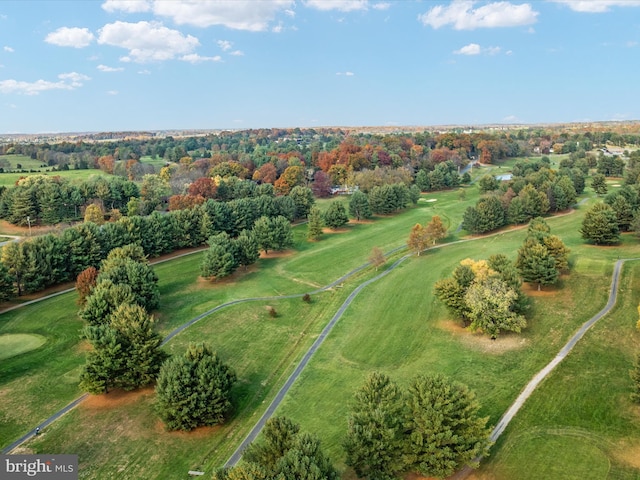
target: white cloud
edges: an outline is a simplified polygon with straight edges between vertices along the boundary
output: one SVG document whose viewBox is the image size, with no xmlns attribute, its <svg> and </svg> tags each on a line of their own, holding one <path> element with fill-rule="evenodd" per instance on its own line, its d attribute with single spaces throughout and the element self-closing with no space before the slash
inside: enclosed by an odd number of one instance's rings
<svg viewBox="0 0 640 480">
<path fill-rule="evenodd" d="M 468 56 L 484 54 L 489 55 L 496 55 L 502 51 L 501 47 L 495 46 L 486 47 L 482 47 L 478 44 L 472 43 L 452 52 L 457 55 L 470 55 Z M 510 55 L 510 51 L 505 54 Z"/>
<path fill-rule="evenodd" d="M 225 40 L 218 40 L 217 43 L 220 48 L 224 51 L 227 51 L 231 49 L 233 45 L 233 43 L 229 41 Z"/>
<path fill-rule="evenodd" d="M 178 25 L 187 24 L 199 27 L 207 27 L 215 25 L 222 25 L 232 29 L 255 31 L 266 31 L 278 13 L 291 9 L 295 4 L 295 0 L 264 0 L 260 1 L 248 0 L 218 1 L 212 0 L 185 0 L 181 1 L 154 1 L 153 10 L 156 15 L 169 17 Z"/>
<path fill-rule="evenodd" d="M 82 86 L 84 81 L 90 80 L 90 77 L 76 72 L 71 72 L 58 75 L 59 81 L 53 82 L 40 79 L 34 82 L 19 81 L 12 79 L 0 81 L 0 93 L 8 94 L 13 93 L 27 95 L 37 95 L 44 91 L 53 90 L 72 90 Z"/>
<path fill-rule="evenodd" d="M 237 50 L 230 52 L 229 55 L 236 56 L 244 56 L 244 52 L 243 52 L 240 50 Z"/>
<path fill-rule="evenodd" d="M 323 11 L 336 10 L 344 12 L 348 12 L 358 10 L 366 10 L 368 7 L 368 0 L 306 0 L 304 3 L 305 6 Z"/>
<path fill-rule="evenodd" d="M 149 75 L 151 74 L 151 71 L 144 69 L 142 70 L 141 70 L 137 72 L 138 74 Z"/>
<path fill-rule="evenodd" d="M 534 11 L 530 4 L 514 5 L 507 1 L 493 2 L 474 9 L 473 7 L 476 2 L 471 0 L 454 0 L 450 5 L 446 6 L 439 5 L 432 8 L 427 12 L 417 17 L 426 26 L 430 26 L 435 29 L 450 25 L 456 30 L 472 30 L 478 28 L 510 27 L 533 24 L 537 21 L 538 12 Z"/>
<path fill-rule="evenodd" d="M 3 49 L 5 52 L 9 52 L 10 53 L 14 52 L 14 49 L 12 47 L 8 46 L 4 46 Z"/>
<path fill-rule="evenodd" d="M 94 39 L 94 35 L 86 28 L 68 27 L 62 27 L 50 33 L 45 38 L 45 42 L 55 45 L 60 46 L 78 48 L 83 48 L 89 46 Z"/>
<path fill-rule="evenodd" d="M 639 43 L 636 41 L 628 41 L 626 44 L 626 45 L 628 48 L 632 48 L 638 46 Z"/>
<path fill-rule="evenodd" d="M 107 0 L 102 4 L 102 8 L 106 11 L 111 13 L 117 11 L 121 11 L 127 13 L 135 13 L 146 12 L 151 10 L 151 3 L 147 0 Z"/>
<path fill-rule="evenodd" d="M 121 67 L 111 67 L 104 65 L 101 64 L 97 66 L 97 69 L 103 72 L 115 72 L 122 71 L 125 69 Z"/>
<path fill-rule="evenodd" d="M 109 95 L 114 95 L 112 96 L 118 95 L 119 92 L 116 90 L 110 90 L 106 92 Z"/>
<path fill-rule="evenodd" d="M 390 8 L 391 4 L 387 2 L 378 2 L 380 3 L 373 4 L 372 7 L 373 9 L 378 10 L 386 10 Z"/>
<path fill-rule="evenodd" d="M 345 71 L 347 72 L 337 72 L 336 75 L 339 76 L 352 76 L 356 75 L 354 73 L 350 71 Z"/>
<path fill-rule="evenodd" d="M 510 56 L 514 53 L 513 52 L 512 50 L 509 50 L 505 52 L 505 55 Z"/>
<path fill-rule="evenodd" d="M 69 73 L 65 73 L 58 75 L 58 78 L 64 81 L 69 81 L 71 86 L 75 88 L 82 86 L 84 81 L 87 81 L 91 79 L 89 76 L 75 72 L 71 72 Z"/>
<path fill-rule="evenodd" d="M 292 18 L 295 17 L 295 11 L 290 9 L 285 9 L 284 12 L 287 16 L 292 17 Z"/>
<path fill-rule="evenodd" d="M 274 26 L 271 31 L 274 33 L 281 33 L 284 29 L 282 22 L 279 22 L 278 25 Z"/>
<path fill-rule="evenodd" d="M 219 62 L 223 59 L 219 55 L 211 57 L 205 56 L 201 56 L 195 53 L 191 53 L 193 54 L 188 54 L 181 57 L 180 60 L 188 62 L 194 64 L 210 61 L 215 62 Z"/>
<path fill-rule="evenodd" d="M 613 7 L 640 7 L 640 0 L 552 0 L 553 2 L 567 5 L 574 11 L 578 12 L 593 13 L 600 13 L 609 11 Z"/>
<path fill-rule="evenodd" d="M 99 30 L 98 43 L 129 49 L 128 55 L 120 59 L 126 62 L 131 61 L 141 63 L 168 60 L 192 53 L 195 48 L 200 45 L 198 39 L 190 35 L 185 36 L 179 31 L 170 29 L 157 22 L 149 22 L 143 21 L 136 23 L 129 23 L 119 21 L 105 26 Z"/>
<path fill-rule="evenodd" d="M 481 53 L 481 49 L 480 45 L 473 43 L 471 43 L 453 52 L 454 54 L 463 55 L 478 55 Z"/>
</svg>

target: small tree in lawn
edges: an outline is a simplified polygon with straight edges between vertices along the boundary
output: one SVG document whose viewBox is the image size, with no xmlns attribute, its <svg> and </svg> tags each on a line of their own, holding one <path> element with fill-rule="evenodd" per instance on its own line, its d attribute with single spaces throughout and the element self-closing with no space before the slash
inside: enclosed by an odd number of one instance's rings
<svg viewBox="0 0 640 480">
<path fill-rule="evenodd" d="M 348 217 L 344 205 L 338 201 L 333 201 L 329 206 L 327 210 L 324 215 L 324 221 L 325 225 L 333 229 L 337 229 L 344 226 L 348 223 Z"/>
<path fill-rule="evenodd" d="M 322 234 L 324 224 L 320 210 L 320 209 L 316 207 L 312 207 L 309 213 L 308 220 L 308 228 L 307 239 L 312 240 L 318 240 Z"/>
<path fill-rule="evenodd" d="M 386 262 L 386 259 L 382 250 L 378 247 L 373 247 L 369 257 L 369 262 L 374 266 L 376 270 Z"/>
<path fill-rule="evenodd" d="M 427 235 L 426 230 L 422 225 L 416 224 L 411 230 L 407 243 L 408 248 L 419 256 L 421 252 L 427 248 L 430 242 L 430 240 Z"/>
<path fill-rule="evenodd" d="M 438 215 L 434 215 L 429 223 L 425 226 L 425 233 L 431 244 L 434 245 L 440 240 L 445 238 L 447 230 L 443 224 L 441 219 Z"/>
<path fill-rule="evenodd" d="M 207 426 L 216 425 L 223 422 L 231 407 L 230 390 L 237 376 L 230 367 L 222 362 L 216 353 L 203 343 L 191 343 L 184 355 L 173 356 L 162 365 L 156 387 L 156 407 L 158 414 L 169 430 L 191 430 L 199 426 Z"/>
</svg>

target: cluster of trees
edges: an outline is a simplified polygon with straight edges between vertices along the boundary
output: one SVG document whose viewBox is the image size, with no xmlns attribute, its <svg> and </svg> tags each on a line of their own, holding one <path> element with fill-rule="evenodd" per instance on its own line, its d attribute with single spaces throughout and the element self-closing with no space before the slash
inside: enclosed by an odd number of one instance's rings
<svg viewBox="0 0 640 480">
<path fill-rule="evenodd" d="M 419 187 L 421 191 L 433 191 L 457 188 L 462 183 L 469 183 L 471 180 L 470 174 L 466 173 L 462 176 L 459 175 L 457 166 L 450 160 L 436 164 L 432 170 L 421 169 L 416 172 L 415 179 L 415 184 Z"/>
<path fill-rule="evenodd" d="M 443 224 L 441 219 L 438 215 L 434 215 L 429 223 L 424 226 L 417 224 L 411 230 L 407 243 L 408 248 L 419 256 L 421 252 L 430 246 L 434 245 L 438 241 L 445 238 L 447 229 Z"/>
<path fill-rule="evenodd" d="M 140 189 L 136 183 L 117 177 L 101 177 L 75 183 L 57 176 L 52 177 L 40 175 L 21 178 L 13 188 L 0 187 L 0 217 L 16 225 L 24 226 L 28 225 L 43 224 L 51 225 L 80 218 L 81 207 L 93 202 L 99 203 L 103 209 L 124 209 L 131 198 L 140 197 Z"/>
<path fill-rule="evenodd" d="M 231 408 L 231 388 L 236 379 L 235 373 L 204 343 L 190 344 L 184 354 L 170 357 L 161 349 L 162 338 L 153 330 L 155 321 L 151 313 L 159 304 L 158 278 L 149 265 L 140 246 L 133 244 L 113 249 L 102 263 L 99 273 L 93 266 L 80 273 L 77 280 L 80 308 L 79 315 L 87 324 L 81 334 L 92 346 L 80 377 L 80 389 L 94 394 L 107 393 L 113 388 L 131 390 L 156 383 L 156 411 L 169 430 L 190 430 L 201 425 L 214 425 L 222 422 Z"/>
<path fill-rule="evenodd" d="M 480 408 L 474 394 L 464 385 L 450 380 L 441 374 L 416 376 L 404 392 L 386 374 L 372 373 L 357 391 L 349 413 L 347 434 L 344 443 L 347 456 L 346 464 L 353 467 L 358 477 L 373 480 L 389 480 L 399 478 L 410 472 L 429 477 L 446 478 L 463 466 L 477 467 L 477 458 L 486 455 L 490 446 L 489 431 L 486 427 L 487 418 L 481 418 L 478 413 Z"/>
<path fill-rule="evenodd" d="M 488 260 L 475 261 L 470 259 L 462 260 L 451 277 L 438 281 L 434 287 L 436 295 L 454 316 L 460 319 L 472 329 L 480 329 L 494 339 L 503 331 L 519 332 L 527 326 L 524 314 L 528 305 L 527 299 L 521 289 L 521 280 L 516 268 L 504 254 L 492 255 Z"/>
<path fill-rule="evenodd" d="M 256 220 L 250 230 L 244 230 L 235 238 L 230 237 L 228 233 L 224 232 L 211 236 L 208 241 L 209 248 L 205 254 L 201 267 L 201 275 L 206 278 L 217 279 L 230 275 L 240 266 L 246 267 L 256 262 L 259 257 L 259 249 L 267 253 L 271 250 L 282 250 L 293 246 L 293 234 L 291 225 L 288 219 L 282 216 L 271 217 L 263 216 Z"/>
<path fill-rule="evenodd" d="M 556 171 L 548 168 L 544 157 L 542 161 L 520 162 L 514 166 L 512 180 L 505 182 L 498 182 L 491 178 L 481 178 L 480 187 L 487 193 L 472 207 L 468 207 L 463 216 L 463 228 L 472 233 L 485 233 L 509 224 L 522 224 L 544 214 L 568 209 L 575 203 L 577 196 L 584 190 L 584 175 L 579 168 Z"/>
<path fill-rule="evenodd" d="M 340 476 L 323 449 L 317 436 L 301 431 L 299 426 L 286 417 L 274 417 L 267 421 L 263 430 L 261 441 L 252 443 L 245 451 L 240 465 L 227 469 L 221 469 L 214 474 L 213 480 L 234 480 L 238 479 L 265 480 L 338 480 Z"/>
<path fill-rule="evenodd" d="M 146 261 L 141 247 L 136 244 L 112 250 L 102 264 L 98 275 L 95 269 L 84 272 L 78 279 L 82 307 L 78 315 L 89 324 L 83 330 L 82 336 L 89 341 L 92 347 L 80 377 L 80 389 L 92 393 L 108 393 L 109 389 L 117 387 L 130 390 L 151 384 L 155 381 L 166 355 L 160 348 L 162 340 L 153 329 L 154 320 L 149 312 L 158 306 L 159 299 L 158 278 Z"/>
<path fill-rule="evenodd" d="M 129 244 L 137 244 L 142 247 L 145 255 L 152 257 L 171 252 L 178 249 L 200 246 L 211 236 L 224 232 L 233 237 L 237 236 L 244 230 L 251 230 L 257 220 L 264 216 L 270 219 L 282 216 L 290 222 L 299 211 L 294 198 L 288 197 L 263 196 L 240 199 L 225 203 L 210 200 L 197 207 L 165 213 L 157 212 L 145 217 L 141 216 L 122 217 L 116 221 L 99 226 L 89 221 L 66 229 L 61 234 L 51 233 L 17 243 L 10 243 L 2 248 L 1 261 L 11 280 L 0 286 L 5 297 L 38 291 L 53 285 L 73 280 L 82 271 L 91 266 L 97 267 L 112 249 Z M 268 249 L 274 248 L 266 242 Z"/>
</svg>

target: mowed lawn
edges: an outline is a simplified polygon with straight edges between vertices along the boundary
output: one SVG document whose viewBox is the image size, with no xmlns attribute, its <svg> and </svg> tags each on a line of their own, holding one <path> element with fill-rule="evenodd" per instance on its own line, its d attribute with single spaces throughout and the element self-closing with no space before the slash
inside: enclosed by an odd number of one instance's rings
<svg viewBox="0 0 640 480">
<path fill-rule="evenodd" d="M 477 393 L 490 424 L 494 425 L 533 374 L 553 357 L 574 331 L 605 304 L 615 258 L 640 257 L 639 241 L 627 235 L 620 247 L 585 247 L 577 231 L 586 206 L 576 213 L 548 220 L 552 228 L 571 248 L 572 273 L 561 281 L 560 288 L 532 293 L 529 327 L 520 335 L 502 335 L 496 342 L 463 330 L 432 295 L 434 281 L 447 276 L 462 258 L 483 259 L 494 253 L 505 253 L 513 259 L 525 235 L 523 228 L 436 249 L 406 260 L 397 270 L 363 290 L 315 356 L 278 413 L 290 415 L 307 430 L 317 432 L 348 479 L 341 445 L 350 397 L 369 372 L 381 369 L 405 385 L 416 373 L 439 371 L 470 385 Z M 190 340 L 209 341 L 236 370 L 240 379 L 235 388 L 235 409 L 230 422 L 221 427 L 200 429 L 190 434 L 165 432 L 153 411 L 153 390 L 93 397 L 47 429 L 41 436 L 24 445 L 31 452 L 80 453 L 81 478 L 187 478 L 186 470 L 203 469 L 209 474 L 226 459 L 255 422 L 325 323 L 355 286 L 375 273 L 369 268 L 334 290 L 314 295 L 311 306 L 297 298 L 243 303 L 213 313 L 173 339 L 165 349 L 180 354 Z M 460 202 L 456 191 L 425 195 L 419 206 L 392 217 L 376 218 L 373 223 L 353 224 L 336 233 L 327 233 L 320 242 L 306 242 L 306 226 L 297 226 L 295 250 L 270 257 L 216 285 L 197 278 L 202 253 L 157 265 L 161 288 L 159 329 L 164 335 L 186 321 L 222 303 L 241 298 L 303 293 L 324 285 L 366 262 L 374 245 L 386 251 L 402 246 L 413 223 L 426 223 L 435 213 L 450 227 L 449 241 L 455 240 L 464 209 L 477 198 L 476 188 L 468 188 L 466 201 Z M 60 395 L 75 399 L 75 383 L 65 389 L 54 384 L 56 378 L 77 376 L 84 357 L 83 345 L 76 340 L 44 356 L 50 342 L 36 350 L 11 358 L 26 359 L 23 370 L 14 372 L 14 382 L 5 383 L 4 360 L 0 367 L 0 398 L 12 398 L 12 405 L 0 409 L 9 422 L 4 434 L 14 438 L 21 429 L 35 426 L 38 414 L 45 418 L 54 408 L 39 397 L 55 386 L 62 389 Z M 535 434 L 516 456 L 499 457 L 511 434 L 520 434 L 512 424 L 477 474 L 485 478 L 522 478 L 512 470 L 525 458 L 539 458 L 527 466 L 531 473 L 546 462 L 542 455 L 533 455 L 542 445 L 553 445 L 550 439 L 538 441 Z M 601 411 L 622 408 L 635 423 L 611 442 L 626 446 L 639 441 L 638 413 L 621 394 Z M 628 373 L 634 348 L 630 347 L 612 363 L 602 348 L 606 374 L 619 379 L 620 392 L 630 385 Z M 0 333 L 35 333 L 48 337 L 36 320 L 30 325 L 16 313 L 0 315 Z M 67 317 L 71 333 L 81 328 L 75 317 L 74 295 L 60 296 L 59 321 Z M 572 443 L 569 435 L 559 441 L 576 450 L 577 458 L 596 458 L 593 444 L 583 440 Z M 632 313 L 639 297 L 632 292 L 634 274 L 624 271 L 627 288 L 620 291 Z M 40 380 L 53 378 L 43 391 L 35 381 L 19 387 L 19 378 L 29 378 L 36 371 Z M 522 428 L 537 429 L 546 412 L 544 404 Z M 581 387 L 599 406 L 600 384 L 589 382 Z M 266 305 L 274 306 L 280 315 L 274 320 L 267 315 Z M 563 381 L 551 395 L 563 399 Z M 603 451 L 608 462 L 617 462 L 610 450 Z M 619 335 L 633 336 L 633 323 Z M 586 410 L 584 431 L 592 429 Z M 635 474 L 631 467 L 620 467 L 617 471 Z M 561 473 L 546 478 L 572 478 Z M 573 376 L 583 372 L 580 361 Z M 595 328 L 582 342 L 587 345 Z M 608 349 L 617 344 L 613 337 Z M 542 387 L 552 384 L 553 376 Z"/>
<path fill-rule="evenodd" d="M 640 257 L 637 239 L 625 236 L 622 246 L 605 248 L 583 245 L 576 231 L 583 212 L 549 220 L 553 233 L 559 234 L 572 249 L 572 273 L 563 278 L 559 289 L 527 290 L 532 300 L 528 327 L 521 335 L 509 334 L 492 341 L 481 335 L 464 331 L 433 296 L 433 282 L 450 274 L 455 265 L 463 258 L 486 258 L 493 253 L 504 253 L 514 258 L 525 232 L 515 232 L 435 250 L 405 262 L 400 268 L 363 292 L 324 344 L 278 413 L 289 416 L 302 424 L 303 429 L 318 433 L 334 459 L 344 470 L 347 479 L 353 474 L 345 466 L 341 443 L 345 433 L 349 404 L 355 390 L 371 371 L 383 371 L 405 386 L 416 374 L 441 372 L 470 386 L 477 394 L 490 425 L 494 425 L 533 375 L 549 362 L 577 329 L 604 306 L 608 296 L 613 264 L 618 257 Z M 571 362 L 562 365 L 535 395 L 543 405 L 536 407 L 533 399 L 527 405 L 533 412 L 527 420 L 517 419 L 533 431 L 532 437 L 538 437 L 541 423 L 550 437 L 521 445 L 518 427 L 509 427 L 505 438 L 515 437 L 508 445 L 498 442 L 478 473 L 479 478 L 607 478 L 607 469 L 602 470 L 603 463 L 622 475 L 609 478 L 637 478 L 640 473 L 640 408 L 629 403 L 628 395 L 632 386 L 628 373 L 638 349 L 638 334 L 635 330 L 639 292 L 632 287 L 640 269 L 630 264 L 621 289 L 621 303 L 628 305 L 626 316 L 616 309 L 605 321 L 627 316 L 618 325 L 608 329 L 605 343 L 597 327 L 583 339 L 580 348 L 592 353 L 570 355 Z M 559 441 L 565 446 L 555 451 L 550 439 L 573 423 L 576 417 L 580 418 L 583 435 L 571 430 Z M 584 439 L 602 437 L 607 430 L 610 436 L 604 443 L 610 446 L 595 453 L 593 442 Z M 574 470 L 576 463 L 586 458 L 593 459 L 591 466 Z M 598 364 L 600 381 L 595 381 L 591 373 L 594 364 Z M 561 378 L 557 375 L 571 364 L 572 370 Z M 537 449 L 548 440 L 543 455 Z"/>
</svg>

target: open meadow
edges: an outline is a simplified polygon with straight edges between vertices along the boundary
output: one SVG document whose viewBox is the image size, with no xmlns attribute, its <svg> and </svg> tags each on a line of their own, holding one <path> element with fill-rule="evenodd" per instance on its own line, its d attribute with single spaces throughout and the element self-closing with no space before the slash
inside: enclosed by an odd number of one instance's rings
<svg viewBox="0 0 640 480">
<path fill-rule="evenodd" d="M 155 265 L 160 280 L 161 304 L 157 312 L 159 332 L 164 336 L 189 320 L 230 301 L 256 298 L 215 311 L 171 339 L 164 348 L 171 354 L 183 352 L 190 341 L 207 341 L 235 370 L 239 379 L 233 390 L 234 410 L 227 424 L 186 433 L 167 433 L 153 410 L 153 390 L 92 396 L 18 449 L 23 452 L 79 453 L 81 478 L 188 478 L 186 471 L 203 469 L 208 474 L 223 464 L 252 427 L 329 319 L 357 286 L 377 273 L 369 266 L 324 292 L 313 293 L 310 305 L 298 298 L 276 298 L 316 291 L 366 263 L 373 246 L 388 252 L 404 246 L 411 226 L 439 214 L 449 231 L 444 243 L 467 240 L 431 249 L 418 257 L 410 257 L 388 275 L 362 290 L 295 384 L 277 413 L 292 417 L 305 430 L 317 433 L 345 478 L 355 478 L 345 463 L 341 442 L 346 430 L 346 416 L 353 393 L 370 371 L 383 371 L 404 386 L 418 373 L 441 372 L 470 386 L 477 394 L 490 425 L 494 425 L 532 376 L 551 360 L 579 326 L 599 311 L 607 301 L 614 262 L 619 258 L 640 258 L 640 242 L 629 234 L 615 248 L 585 245 L 578 230 L 587 205 L 574 212 L 548 219 L 551 229 L 570 249 L 571 274 L 563 276 L 557 287 L 525 291 L 531 298 L 527 328 L 520 334 L 503 334 L 496 340 L 465 330 L 433 295 L 433 283 L 447 276 L 463 258 L 483 259 L 500 252 L 513 259 L 526 234 L 522 228 L 509 228 L 487 237 L 473 238 L 458 230 L 464 210 L 478 199 L 476 187 L 469 187 L 463 201 L 456 190 L 424 195 L 416 206 L 394 216 L 376 217 L 324 235 L 319 242 L 307 242 L 305 225 L 295 227 L 295 247 L 290 251 L 268 255 L 246 270 L 216 284 L 198 278 L 201 252 Z M 640 261 L 625 264 L 617 307 L 599 322 L 531 397 L 473 476 L 479 479 L 543 478 L 640 478 L 640 409 L 629 402 L 631 383 L 629 375 L 640 335 L 635 329 L 640 291 L 637 283 Z M 81 340 L 75 293 L 69 293 L 0 315 L 0 343 L 4 337 L 12 352 L 0 360 L 0 445 L 4 447 L 81 394 L 76 385 L 87 347 Z M 279 315 L 271 319 L 266 306 L 274 307 Z M 475 175 L 491 169 L 474 170 Z M 391 254 L 394 259 L 407 252 Z"/>
</svg>

